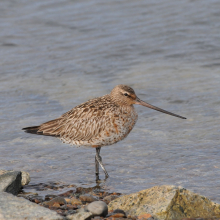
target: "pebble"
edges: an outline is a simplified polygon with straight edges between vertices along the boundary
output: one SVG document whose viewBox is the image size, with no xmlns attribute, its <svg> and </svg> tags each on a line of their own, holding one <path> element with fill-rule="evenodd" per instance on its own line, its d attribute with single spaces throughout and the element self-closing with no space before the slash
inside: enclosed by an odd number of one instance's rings
<svg viewBox="0 0 220 220">
<path fill-rule="evenodd" d="M 95 201 L 91 203 L 85 207 L 85 210 L 90 212 L 93 213 L 94 216 L 101 216 L 105 217 L 108 213 L 108 206 L 106 205 L 107 204 L 101 201 Z"/>
<path fill-rule="evenodd" d="M 52 206 L 56 208 L 60 208 L 60 204 L 57 202 L 55 202 Z"/>
<path fill-rule="evenodd" d="M 108 218 L 111 218 L 109 217 L 114 218 L 126 218 L 126 214 L 123 210 L 119 209 L 117 209 L 107 215 Z"/>
<path fill-rule="evenodd" d="M 72 199 L 68 198 L 64 198 L 67 203 L 70 203 L 70 200 Z"/>
<path fill-rule="evenodd" d="M 43 202 L 44 201 L 42 196 L 28 196 L 29 200 L 38 204 Z"/>
<path fill-rule="evenodd" d="M 124 214 L 125 217 L 126 215 L 126 214 L 123 210 L 119 209 L 117 209 L 112 212 L 114 213 L 119 213 Z"/>
<path fill-rule="evenodd" d="M 56 203 L 58 203 L 60 205 L 65 205 L 66 203 L 65 199 L 62 197 L 57 197 L 49 201 L 42 203 L 45 205 L 52 206 Z"/>
<path fill-rule="evenodd" d="M 142 214 L 138 216 L 138 220 L 144 220 L 152 217 L 152 215 L 148 213 L 144 213 L 146 214 Z"/>
<path fill-rule="evenodd" d="M 71 203 L 73 205 L 82 205 L 82 202 L 74 197 L 72 197 L 68 203 Z"/>
<path fill-rule="evenodd" d="M 70 190 L 64 193 L 58 195 L 62 197 L 67 197 L 72 195 L 74 191 L 72 190 Z"/>
<path fill-rule="evenodd" d="M 37 204 L 41 203 L 43 201 L 41 200 L 40 200 L 36 198 L 35 200 L 34 198 L 34 202 Z"/>
<path fill-rule="evenodd" d="M 78 209 L 78 207 L 70 204 L 68 204 L 67 203 L 66 208 L 71 210 L 76 209 Z"/>
<path fill-rule="evenodd" d="M 89 194 L 83 194 L 85 195 L 81 195 L 79 198 L 82 202 L 86 202 L 90 203 L 96 201 L 98 201 L 96 200 L 98 199 L 93 196 Z"/>
<path fill-rule="evenodd" d="M 58 197 L 55 195 L 47 195 L 45 196 L 45 200 L 48 200 L 46 201 L 53 200 L 51 199 Z"/>
<path fill-rule="evenodd" d="M 107 204 L 108 204 L 115 199 L 119 197 L 116 195 L 110 195 L 105 197 L 104 196 L 103 201 Z"/>
<path fill-rule="evenodd" d="M 125 218 L 126 216 L 122 213 L 112 213 L 107 217 L 116 218 Z"/>
<path fill-rule="evenodd" d="M 30 176 L 30 174 L 24 171 L 21 171 L 22 175 L 22 179 L 21 182 L 22 186 L 28 185 L 31 179 Z"/>
</svg>

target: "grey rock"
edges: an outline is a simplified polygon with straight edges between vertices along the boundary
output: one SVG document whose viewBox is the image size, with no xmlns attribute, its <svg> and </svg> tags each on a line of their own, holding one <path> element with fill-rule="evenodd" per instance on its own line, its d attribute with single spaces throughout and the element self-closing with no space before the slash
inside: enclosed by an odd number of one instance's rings
<svg viewBox="0 0 220 220">
<path fill-rule="evenodd" d="M 90 212 L 80 212 L 72 215 L 68 215 L 67 218 L 69 220 L 91 220 L 91 219 L 93 216 L 94 215 Z"/>
<path fill-rule="evenodd" d="M 27 200 L 26 199 L 17 197 L 5 192 L 1 192 L 0 195 L 0 219 L 3 220 L 22 220 L 26 219 L 37 220 L 63 220 L 64 218 L 59 215 L 55 212 L 40 206 Z"/>
<path fill-rule="evenodd" d="M 94 216 L 101 216 L 105 217 L 108 213 L 108 207 L 105 202 L 99 201 L 95 201 L 91 203 L 85 207 L 85 210 L 90 212 L 93 213 Z"/>
<path fill-rule="evenodd" d="M 22 186 L 27 185 L 28 185 L 31 179 L 30 180 L 30 176 L 28 172 L 22 171 L 18 171 L 21 172 L 22 179 L 21 182 Z M 5 174 L 11 172 L 9 173 L 14 172 L 16 171 L 12 170 L 0 170 L 0 175 Z"/>
<path fill-rule="evenodd" d="M 10 172 L 0 175 L 0 192 L 8 192 L 14 194 L 12 195 L 17 195 L 21 187 L 22 187 L 21 183 L 22 175 L 21 177 L 21 172 L 17 171 L 13 171 L 15 172 Z"/>
</svg>

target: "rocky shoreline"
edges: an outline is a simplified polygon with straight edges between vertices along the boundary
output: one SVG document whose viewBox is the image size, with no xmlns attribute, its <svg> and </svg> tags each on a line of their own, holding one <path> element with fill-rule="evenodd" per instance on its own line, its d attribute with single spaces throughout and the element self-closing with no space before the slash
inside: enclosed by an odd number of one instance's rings
<svg viewBox="0 0 220 220">
<path fill-rule="evenodd" d="M 43 197 L 35 193 L 28 193 L 21 190 L 22 187 L 30 182 L 30 177 L 27 172 L 19 171 L 8 171 L 0 170 L 0 220 L 18 220 L 22 219 L 43 220 L 102 220 L 120 220 L 124 219 L 135 220 L 199 220 L 206 219 L 215 220 L 220 219 L 220 204 L 215 203 L 203 196 L 194 193 L 181 187 L 171 186 L 157 186 L 128 195 L 122 195 L 116 192 L 110 193 L 99 188 L 87 188 L 77 187 L 73 190 L 68 190 L 67 192 L 57 195 L 47 195 Z M 40 189 L 57 187 L 46 184 L 42 184 Z"/>
</svg>

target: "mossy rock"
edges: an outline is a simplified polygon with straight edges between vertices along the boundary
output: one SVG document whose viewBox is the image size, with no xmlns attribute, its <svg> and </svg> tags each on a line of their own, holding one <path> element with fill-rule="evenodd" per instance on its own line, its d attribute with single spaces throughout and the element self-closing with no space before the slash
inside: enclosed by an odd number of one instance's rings
<svg viewBox="0 0 220 220">
<path fill-rule="evenodd" d="M 149 213 L 156 219 L 161 220 L 169 220 L 185 218 L 193 218 L 200 217 L 204 218 L 215 217 L 220 217 L 220 204 L 215 203 L 203 196 L 194 193 L 186 189 L 179 187 L 163 185 L 164 186 L 156 186 L 149 189 L 143 190 L 139 192 L 128 195 L 123 196 L 110 202 L 108 206 L 109 210 L 120 209 L 124 210 L 128 215 L 134 215 L 138 216 L 142 214 Z"/>
</svg>

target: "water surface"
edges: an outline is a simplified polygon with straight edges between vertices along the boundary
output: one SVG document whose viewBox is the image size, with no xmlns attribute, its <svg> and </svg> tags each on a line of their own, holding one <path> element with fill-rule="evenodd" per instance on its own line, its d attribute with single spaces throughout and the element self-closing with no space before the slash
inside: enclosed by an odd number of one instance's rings
<svg viewBox="0 0 220 220">
<path fill-rule="evenodd" d="M 187 117 L 186 121 L 138 106 L 139 119 L 134 129 L 126 139 L 114 145 L 101 148 L 101 153 L 110 177 L 103 185 L 106 189 L 123 193 L 130 193 L 158 185 L 169 184 L 182 186 L 220 202 L 220 152 L 219 148 L 220 142 L 220 69 L 220 2 L 216 0 L 184 1 L 167 0 L 163 1 L 111 1 L 107 2 L 95 0 L 71 1 L 64 0 L 14 1 L 10 0 L 1 2 L 0 17 L 0 97 L 0 165 L 1 169 L 25 170 L 31 174 L 31 184 L 46 183 L 73 184 L 86 187 L 95 186 L 94 149 L 69 146 L 52 137 L 37 136 L 24 133 L 20 128 L 42 123 L 55 118 L 88 99 L 109 93 L 116 84 L 127 84 L 133 87 L 140 98 L 154 105 Z"/>
</svg>

